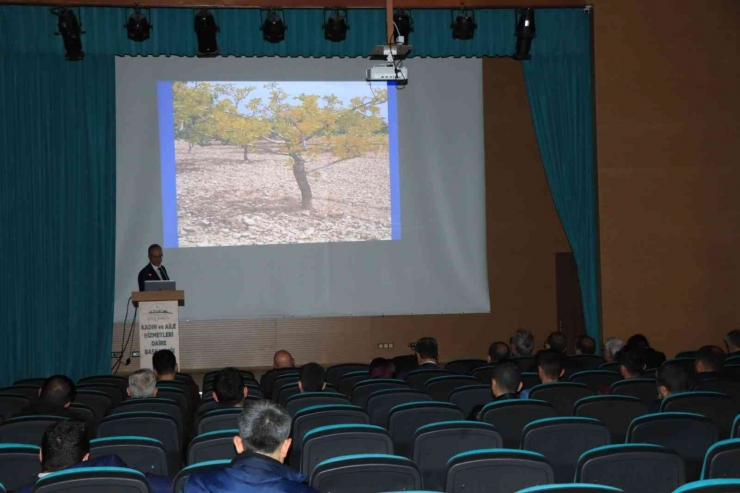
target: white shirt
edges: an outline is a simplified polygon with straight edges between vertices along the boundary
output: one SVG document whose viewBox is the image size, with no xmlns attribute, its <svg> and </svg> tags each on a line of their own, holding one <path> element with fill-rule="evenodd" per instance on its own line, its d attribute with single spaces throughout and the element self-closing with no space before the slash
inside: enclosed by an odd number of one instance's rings
<svg viewBox="0 0 740 493">
<path fill-rule="evenodd" d="M 150 264 L 159 278 L 159 280 L 163 280 L 161 272 L 159 269 L 159 267 L 155 266 L 154 265 L 150 263 Z"/>
</svg>

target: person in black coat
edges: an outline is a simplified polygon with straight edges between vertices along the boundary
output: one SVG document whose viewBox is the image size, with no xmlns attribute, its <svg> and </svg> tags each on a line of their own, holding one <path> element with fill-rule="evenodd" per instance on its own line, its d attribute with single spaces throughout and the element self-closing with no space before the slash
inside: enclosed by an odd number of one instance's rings
<svg viewBox="0 0 740 493">
<path fill-rule="evenodd" d="M 726 355 L 722 349 L 716 346 L 710 345 L 700 348 L 696 355 L 695 360 L 696 383 L 698 384 L 709 380 L 720 379 L 724 378 L 723 372 L 726 358 Z"/>
<path fill-rule="evenodd" d="M 516 362 L 508 361 L 502 361 L 497 364 L 493 370 L 491 384 L 491 388 L 494 402 L 514 399 L 518 399 L 523 386 L 520 367 Z M 484 405 L 474 406 L 468 418 L 472 420 L 477 419 Z"/>
<path fill-rule="evenodd" d="M 647 338 L 641 334 L 636 334 L 628 339 L 626 346 L 639 348 L 644 350 L 646 367 L 648 369 L 652 369 L 657 368 L 666 361 L 666 357 L 664 353 L 657 351 L 651 347 Z"/>
<path fill-rule="evenodd" d="M 166 270 L 162 264 L 163 256 L 163 251 L 160 245 L 154 244 L 148 248 L 148 256 L 150 263 L 139 272 L 138 279 L 138 283 L 139 291 L 145 291 L 145 281 L 167 280 L 170 279 Z"/>
<path fill-rule="evenodd" d="M 54 375 L 47 378 L 41 388 L 39 394 L 39 398 L 23 410 L 18 416 L 25 416 L 42 415 L 57 416 L 72 419 L 78 419 L 77 415 L 69 409 L 76 396 L 76 385 L 70 378 L 64 375 Z M 89 438 L 93 438 L 95 427 L 94 422 L 86 422 Z"/>
<path fill-rule="evenodd" d="M 668 361 L 660 366 L 656 372 L 656 376 L 657 398 L 649 405 L 649 413 L 658 413 L 663 399 L 675 394 L 688 391 L 691 384 L 691 376 L 680 361 L 672 360 L 674 361 Z"/>
</svg>

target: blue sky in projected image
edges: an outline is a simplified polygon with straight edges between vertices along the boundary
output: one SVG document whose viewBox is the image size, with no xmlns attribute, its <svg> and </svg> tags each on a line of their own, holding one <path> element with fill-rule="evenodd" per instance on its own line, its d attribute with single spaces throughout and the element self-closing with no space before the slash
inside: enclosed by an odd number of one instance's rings
<svg viewBox="0 0 740 493">
<path fill-rule="evenodd" d="M 285 92 L 289 95 L 291 104 L 298 104 L 294 97 L 303 93 L 323 96 L 334 94 L 346 105 L 354 97 L 371 97 L 370 83 L 363 81 L 276 81 Z M 269 96 L 269 90 L 263 87 L 270 81 L 206 81 L 210 84 L 232 84 L 236 87 L 241 88 L 251 86 L 257 88 L 249 94 L 249 99 L 260 98 L 265 102 Z M 388 121 L 387 104 L 383 104 L 379 107 L 381 116 L 386 122 Z M 372 83 L 373 89 L 387 89 L 387 82 Z"/>
</svg>

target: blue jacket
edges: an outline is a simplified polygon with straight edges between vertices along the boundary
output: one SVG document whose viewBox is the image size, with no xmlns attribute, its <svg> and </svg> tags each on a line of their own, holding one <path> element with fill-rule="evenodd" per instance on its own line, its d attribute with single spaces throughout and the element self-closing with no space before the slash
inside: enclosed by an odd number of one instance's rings
<svg viewBox="0 0 740 493">
<path fill-rule="evenodd" d="M 304 484 L 306 480 L 305 476 L 294 470 L 269 457 L 258 454 L 251 454 L 245 453 L 236 457 L 228 468 L 220 469 L 214 469 L 195 473 L 190 476 L 185 487 L 185 493 L 269 493 L 318 493 L 316 490 Z"/>
</svg>

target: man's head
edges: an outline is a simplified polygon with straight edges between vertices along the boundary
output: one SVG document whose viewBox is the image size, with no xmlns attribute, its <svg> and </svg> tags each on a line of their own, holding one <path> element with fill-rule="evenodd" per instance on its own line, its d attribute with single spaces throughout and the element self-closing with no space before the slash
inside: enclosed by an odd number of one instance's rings
<svg viewBox="0 0 740 493">
<path fill-rule="evenodd" d="M 301 392 L 318 392 L 324 390 L 326 386 L 325 377 L 326 372 L 322 366 L 316 363 L 309 363 L 302 366 L 300 370 L 298 386 Z"/>
<path fill-rule="evenodd" d="M 701 348 L 698 350 L 695 360 L 695 369 L 697 373 L 720 372 L 723 370 L 725 362 L 726 356 L 723 350 L 716 346 L 709 345 Z"/>
<path fill-rule="evenodd" d="M 587 335 L 583 334 L 576 337 L 575 350 L 576 354 L 581 355 L 594 355 L 596 351 L 596 344 L 594 339 Z"/>
<path fill-rule="evenodd" d="M 241 454 L 245 451 L 269 456 L 283 463 L 293 441 L 289 437 L 291 429 L 291 418 L 284 408 L 279 405 L 268 400 L 260 400 L 251 403 L 245 407 L 238 419 L 239 431 L 239 436 L 234 437 L 234 444 L 237 452 Z"/>
<path fill-rule="evenodd" d="M 214 400 L 224 406 L 231 407 L 243 407 L 246 398 L 248 394 L 248 390 L 245 385 L 243 377 L 237 369 L 229 367 L 218 372 L 214 378 L 213 383 L 213 394 Z"/>
<path fill-rule="evenodd" d="M 604 345 L 604 355 L 605 361 L 609 362 L 616 361 L 617 355 L 621 349 L 625 346 L 625 343 L 621 338 L 612 337 L 607 339 Z"/>
<path fill-rule="evenodd" d="M 64 375 L 54 375 L 46 379 L 39 392 L 39 400 L 59 406 L 69 407 L 76 396 L 76 386 L 70 378 Z"/>
<path fill-rule="evenodd" d="M 437 363 L 438 357 L 438 344 L 436 339 L 431 337 L 423 337 L 416 342 L 415 349 L 417 360 L 420 365 L 424 363 Z"/>
<path fill-rule="evenodd" d="M 273 369 L 290 368 L 295 368 L 295 362 L 292 356 L 288 351 L 284 350 L 279 350 L 274 354 L 273 363 Z"/>
<path fill-rule="evenodd" d="M 510 341 L 511 349 L 511 354 L 514 356 L 527 356 L 531 355 L 534 347 L 534 337 L 530 331 L 523 329 L 518 329 Z"/>
<path fill-rule="evenodd" d="M 174 380 L 179 369 L 176 358 L 173 352 L 167 349 L 156 351 L 152 358 L 152 364 L 158 380 Z"/>
<path fill-rule="evenodd" d="M 507 360 L 509 359 L 510 355 L 510 351 L 509 347 L 506 343 L 502 342 L 493 342 L 489 347 L 487 360 L 489 364 L 492 364 Z"/>
<path fill-rule="evenodd" d="M 392 362 L 385 358 L 379 357 L 374 359 L 373 359 L 369 366 L 369 372 L 368 376 L 370 379 L 377 378 L 392 378 L 395 368 Z"/>
<path fill-rule="evenodd" d="M 160 245 L 156 244 L 151 244 L 148 249 L 148 256 L 150 263 L 156 267 L 158 267 L 161 265 L 163 257 L 163 251 Z"/>
<path fill-rule="evenodd" d="M 505 394 L 515 394 L 521 391 L 523 384 L 521 380 L 521 371 L 519 365 L 512 361 L 502 361 L 495 366 L 492 375 L 492 394 L 497 398 Z"/>
<path fill-rule="evenodd" d="M 628 346 L 637 348 L 642 349 L 646 349 L 650 347 L 649 342 L 645 335 L 639 334 L 635 334 L 628 339 L 627 344 Z"/>
<path fill-rule="evenodd" d="M 538 374 L 541 382 L 544 383 L 557 382 L 563 376 L 564 372 L 562 360 L 563 358 L 563 353 L 550 349 L 546 349 L 538 352 L 537 357 Z"/>
<path fill-rule="evenodd" d="M 77 463 L 85 461 L 89 458 L 89 442 L 87 429 L 83 422 L 75 420 L 64 420 L 50 426 L 45 432 L 42 438 L 39 456 L 42 472 L 47 473 L 59 471 L 70 467 Z"/>
<path fill-rule="evenodd" d="M 617 358 L 619 365 L 619 369 L 621 374 L 624 379 L 640 378 L 646 366 L 645 348 L 633 347 L 628 344 L 618 353 Z"/>
<path fill-rule="evenodd" d="M 129 385 L 127 389 L 127 394 L 132 398 L 147 398 L 156 397 L 158 392 L 157 385 L 157 378 L 155 373 L 149 369 L 140 369 L 129 376 Z"/>
<path fill-rule="evenodd" d="M 677 393 L 689 391 L 690 380 L 690 376 L 682 364 L 678 361 L 672 360 L 664 363 L 656 370 L 656 382 L 658 393 L 662 399 Z"/>
<path fill-rule="evenodd" d="M 545 349 L 550 349 L 561 353 L 565 353 L 567 344 L 565 335 L 560 332 L 552 332 L 547 338 L 545 344 Z"/>
<path fill-rule="evenodd" d="M 725 337 L 725 343 L 728 354 L 732 354 L 740 352 L 740 330 L 735 330 L 729 331 Z"/>
</svg>

